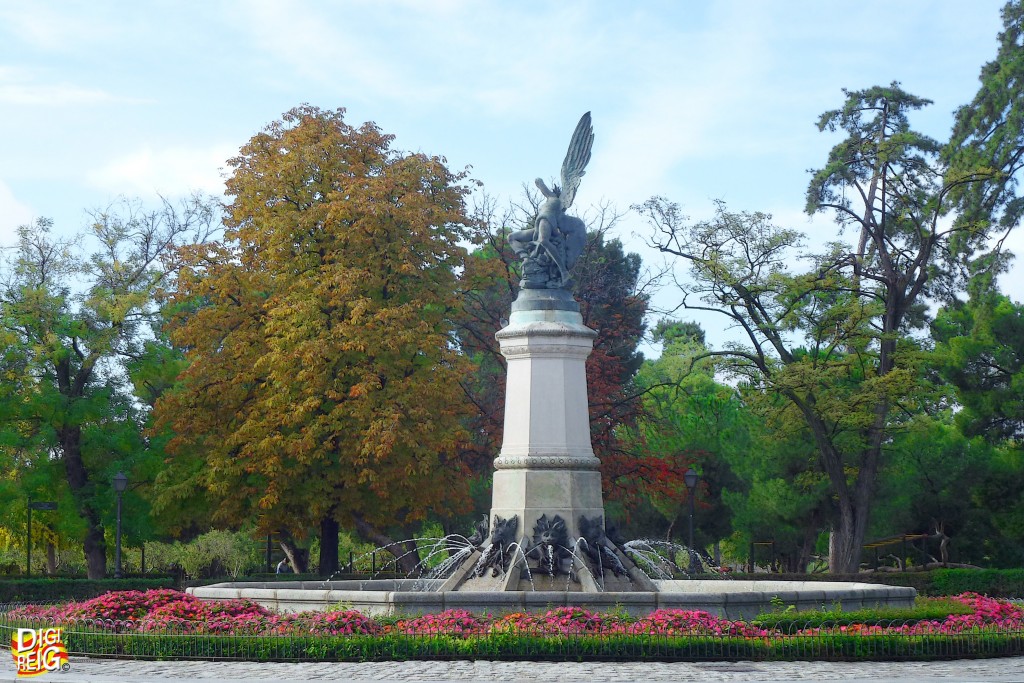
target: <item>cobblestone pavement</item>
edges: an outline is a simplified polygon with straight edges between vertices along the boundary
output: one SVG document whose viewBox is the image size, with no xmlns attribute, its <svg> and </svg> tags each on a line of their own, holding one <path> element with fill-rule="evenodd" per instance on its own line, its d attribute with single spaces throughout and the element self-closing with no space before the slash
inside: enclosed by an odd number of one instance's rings
<svg viewBox="0 0 1024 683">
<path fill-rule="evenodd" d="M 401 681 L 405 683 L 445 681 L 487 681 L 491 683 L 526 681 L 598 681 L 602 682 L 637 681 L 827 681 L 861 682 L 898 681 L 923 682 L 944 679 L 961 683 L 991 681 L 1024 683 L 1024 656 L 981 660 L 958 660 L 935 662 L 733 662 L 661 663 L 655 662 L 589 663 L 460 661 L 448 662 L 422 661 L 370 663 L 338 663 L 158 662 L 71 658 L 71 671 L 48 674 L 35 679 L 44 683 L 155 683 L 173 681 L 281 681 L 352 680 Z M 10 661 L 0 666 L 0 683 L 27 680 L 16 678 Z"/>
</svg>

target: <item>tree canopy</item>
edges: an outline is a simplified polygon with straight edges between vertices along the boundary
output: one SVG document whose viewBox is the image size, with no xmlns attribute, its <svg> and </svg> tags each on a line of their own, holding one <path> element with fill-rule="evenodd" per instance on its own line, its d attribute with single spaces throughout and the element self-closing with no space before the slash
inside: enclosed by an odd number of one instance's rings
<svg viewBox="0 0 1024 683">
<path fill-rule="evenodd" d="M 111 479 L 119 469 L 131 473 L 147 451 L 141 431 L 145 413 L 136 405 L 128 367 L 145 360 L 150 351 L 145 342 L 159 322 L 156 298 L 172 277 L 177 244 L 202 242 L 210 229 L 215 210 L 207 199 L 195 196 L 178 207 L 165 203 L 161 210 L 145 211 L 136 203 L 127 202 L 93 214 L 87 243 L 53 237 L 50 221 L 43 219 L 18 229 L 19 245 L 0 267 L 0 372 L 6 380 L 0 384 L 0 455 L 6 484 L 32 496 L 56 499 L 74 514 L 61 516 L 64 532 L 82 539 L 89 578 L 102 578 L 107 570 L 104 528 L 113 509 Z"/>
<path fill-rule="evenodd" d="M 714 219 L 687 225 L 676 204 L 656 197 L 637 208 L 653 225 L 652 247 L 689 263 L 699 304 L 684 298 L 683 305 L 721 313 L 743 333 L 746 342 L 713 354 L 728 359 L 730 369 L 756 386 L 785 396 L 809 427 L 836 502 L 833 571 L 855 571 L 866 532 L 883 448 L 902 412 L 893 410 L 919 390 L 919 344 L 909 332 L 922 325 L 926 298 L 932 291 L 929 277 L 944 265 L 963 232 L 978 238 L 978 226 L 943 222 L 954 191 L 991 175 L 984 167 L 949 173 L 939 158 L 940 144 L 910 128 L 909 113 L 929 103 L 893 85 L 846 93 L 845 105 L 822 115 L 818 128 L 843 131 L 847 136 L 831 150 L 826 166 L 813 173 L 807 196 L 808 213 L 832 212 L 840 229 L 854 229 L 855 244 L 831 243 L 821 255 L 802 252 L 802 235 L 774 225 L 767 214 L 730 211 L 720 204 Z M 794 271 L 791 264 L 801 255 L 809 263 L 806 270 Z"/>
<path fill-rule="evenodd" d="M 291 110 L 252 138 L 231 161 L 224 240 L 187 250 L 174 302 L 182 306 L 171 321 L 171 340 L 186 350 L 188 364 L 175 389 L 157 400 L 158 423 L 175 431 L 169 448 L 183 455 L 202 451 L 206 467 L 192 472 L 217 501 L 215 519 L 232 524 L 256 518 L 262 531 L 282 530 L 300 538 L 326 520 L 342 523 L 373 535 L 423 519 L 429 509 L 466 505 L 464 471 L 455 455 L 464 435 L 460 421 L 468 407 L 458 382 L 468 368 L 454 346 L 454 320 L 458 315 L 457 270 L 463 268 L 465 249 L 457 244 L 466 234 L 463 176 L 449 172 L 440 158 L 391 151 L 391 138 L 369 122 L 356 129 L 344 122 L 343 110 L 324 111 L 307 106 Z"/>
</svg>

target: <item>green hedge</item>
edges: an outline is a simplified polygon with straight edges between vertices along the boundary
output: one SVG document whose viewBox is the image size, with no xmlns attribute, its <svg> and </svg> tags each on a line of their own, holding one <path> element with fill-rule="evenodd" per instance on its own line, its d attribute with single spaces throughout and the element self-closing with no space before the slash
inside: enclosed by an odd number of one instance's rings
<svg viewBox="0 0 1024 683">
<path fill-rule="evenodd" d="M 952 600 L 937 598 L 928 598 L 923 600 L 919 599 L 914 607 L 908 608 L 886 607 L 848 611 L 835 610 L 818 612 L 810 611 L 791 611 L 759 615 L 752 623 L 767 629 L 776 629 L 788 633 L 800 629 L 827 626 L 837 626 L 857 624 L 887 626 L 894 624 L 914 624 L 928 620 L 942 621 L 951 614 L 960 614 L 967 615 L 975 613 L 975 609 L 971 606 Z"/>
<path fill-rule="evenodd" d="M 765 638 L 745 638 L 725 636 L 598 635 L 546 636 L 507 633 L 484 636 L 420 635 L 390 634 L 378 636 L 261 637 L 88 633 L 70 629 L 64 635 L 68 653 L 125 658 L 158 659 L 235 659 L 251 661 L 395 661 L 427 659 L 467 659 L 577 661 L 616 660 L 642 661 L 757 660 L 889 660 L 1024 655 L 1024 636 L 1020 633 L 977 632 L 963 635 L 932 635 L 922 636 L 888 635 L 864 636 L 842 634 Z"/>
<path fill-rule="evenodd" d="M 174 577 L 104 579 L 98 580 L 63 578 L 42 578 L 16 579 L 0 581 L 0 603 L 25 603 L 46 604 L 89 599 L 111 591 L 136 590 L 146 590 L 164 588 L 174 588 L 176 584 Z"/>
<path fill-rule="evenodd" d="M 934 570 L 899 572 L 866 572 L 855 574 L 732 574 L 729 578 L 748 580 L 834 581 L 849 581 L 913 587 L 923 596 L 943 596 L 956 595 L 968 591 L 999 598 L 1024 598 L 1024 569 L 932 569 Z"/>
<path fill-rule="evenodd" d="M 1024 569 L 982 569 L 978 570 L 962 569 L 939 569 L 932 572 L 932 590 L 934 595 L 954 595 L 968 591 L 988 595 L 993 597 L 1024 598 Z"/>
</svg>

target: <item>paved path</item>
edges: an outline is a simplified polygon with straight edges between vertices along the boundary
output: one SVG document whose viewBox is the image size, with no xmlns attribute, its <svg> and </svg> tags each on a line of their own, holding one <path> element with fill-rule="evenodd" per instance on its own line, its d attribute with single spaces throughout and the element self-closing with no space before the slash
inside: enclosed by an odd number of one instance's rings
<svg viewBox="0 0 1024 683">
<path fill-rule="evenodd" d="M 465 661 L 444 662 L 424 661 L 369 663 L 337 663 L 155 662 L 76 658 L 71 659 L 71 671 L 49 674 L 33 679 L 15 678 L 11 661 L 0 663 L 0 683 L 34 680 L 44 683 L 159 683 L 201 680 L 211 683 L 240 680 L 262 682 L 282 681 L 353 680 L 400 681 L 404 683 L 448 681 L 486 681 L 490 683 L 588 681 L 593 683 L 647 681 L 811 681 L 876 683 L 890 681 L 923 683 L 943 679 L 960 683 L 981 682 L 1024 682 L 1024 657 L 933 662 L 818 662 L 578 663 Z"/>
</svg>

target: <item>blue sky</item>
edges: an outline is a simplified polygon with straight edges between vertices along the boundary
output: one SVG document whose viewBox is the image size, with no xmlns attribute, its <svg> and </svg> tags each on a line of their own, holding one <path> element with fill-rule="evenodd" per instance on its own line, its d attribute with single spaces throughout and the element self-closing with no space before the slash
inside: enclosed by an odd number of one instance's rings
<svg viewBox="0 0 1024 683">
<path fill-rule="evenodd" d="M 197 189 L 220 194 L 224 162 L 256 131 L 303 101 L 325 108 L 346 107 L 350 124 L 371 120 L 396 137 L 396 148 L 444 155 L 455 169 L 469 166 L 491 195 L 514 200 L 523 182 L 556 176 L 572 129 L 582 112 L 592 110 L 596 137 L 591 165 L 576 198 L 577 209 L 608 201 L 623 210 L 655 193 L 672 198 L 693 218 L 709 217 L 714 199 L 725 199 L 733 209 L 771 211 L 778 223 L 809 232 L 817 238 L 832 237 L 832 224 L 822 216 L 811 222 L 801 211 L 810 168 L 821 167 L 836 137 L 816 131 L 817 116 L 842 104 L 842 90 L 900 81 L 906 90 L 936 102 L 911 120 L 918 128 L 942 140 L 948 135 L 954 109 L 974 96 L 981 65 L 995 56 L 1003 0 L 803 1 L 637 1 L 487 2 L 480 0 L 107 1 L 0 0 L 0 246 L 12 244 L 16 227 L 43 215 L 55 219 L 57 231 L 74 232 L 86 224 L 86 210 L 104 207 L 122 195 L 153 201 L 158 193 L 170 198 Z M 648 259 L 640 244 L 646 228 L 638 217 L 626 216 L 616 235 Z M 1006 287 L 1018 299 L 1024 299 L 1020 277 Z M 657 301 L 671 306 L 671 293 L 662 293 Z M 1024 250 L 1019 234 L 1010 244 Z"/>
</svg>

